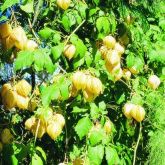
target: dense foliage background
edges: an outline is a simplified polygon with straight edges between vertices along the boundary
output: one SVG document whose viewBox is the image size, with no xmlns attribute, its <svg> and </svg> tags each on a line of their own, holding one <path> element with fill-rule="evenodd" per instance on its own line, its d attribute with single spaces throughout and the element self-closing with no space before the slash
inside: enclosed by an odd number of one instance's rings
<svg viewBox="0 0 165 165">
<path fill-rule="evenodd" d="M 10 111 L 4 109 L 3 105 L 1 105 L 0 112 L 0 132 L 5 128 L 9 128 L 13 136 L 13 142 L 3 145 L 3 149 L 0 154 L 0 164 L 30 164 L 34 165 L 47 164 L 57 164 L 61 163 L 78 165 L 83 163 L 92 165 L 137 164 L 164 165 L 165 159 L 165 132 L 164 128 L 165 124 L 165 102 L 164 98 L 165 62 L 165 2 L 162 0 L 101 0 L 72 0 L 68 9 L 64 10 L 58 6 L 56 0 L 45 1 L 41 0 L 6 0 L 0 3 L 0 23 L 7 21 L 14 27 L 20 25 L 25 31 L 28 39 L 32 39 L 38 43 L 39 48 L 33 51 L 27 50 L 18 51 L 13 59 L 14 48 L 5 50 L 2 45 L 0 52 L 0 86 L 8 82 L 20 80 L 24 78 L 32 85 L 33 90 L 30 99 L 36 97 L 34 93 L 36 87 L 40 89 L 40 94 L 37 98 L 37 107 L 35 111 L 21 110 L 14 108 Z M 139 74 L 132 74 L 131 79 L 127 81 L 123 78 L 115 82 L 112 76 L 106 69 L 105 62 L 102 58 L 99 50 L 102 44 L 102 39 L 109 34 L 116 38 L 125 48 L 125 52 L 121 59 L 121 64 L 122 68 L 130 68 L 134 66 Z M 65 125 L 62 132 L 58 138 L 53 140 L 46 134 L 40 139 L 32 135 L 31 132 L 26 130 L 24 124 L 27 119 L 34 115 L 42 114 L 46 118 L 49 114 L 46 107 L 51 107 L 54 112 L 61 113 L 65 118 Z M 87 102 L 84 98 L 83 93 L 80 91 L 76 97 L 70 97 L 71 77 L 73 73 L 78 70 L 88 70 L 89 73 L 101 80 L 104 89 L 102 93 L 91 102 Z M 126 101 L 143 106 L 146 112 L 145 118 L 140 124 L 132 119 L 127 119 L 124 115 L 122 109 Z M 76 46 L 76 53 L 72 60 L 68 60 L 63 53 L 64 47 L 67 43 L 71 43 Z M 158 89 L 154 90 L 149 87 L 147 83 L 148 77 L 154 73 L 160 78 L 161 83 Z M 105 134 L 102 128 L 105 122 L 109 118 L 111 122 L 112 130 L 110 134 Z M 98 130 L 92 132 L 90 128 Z M 55 76 L 60 74 L 60 79 Z M 95 128 L 99 124 L 101 127 Z"/>
</svg>

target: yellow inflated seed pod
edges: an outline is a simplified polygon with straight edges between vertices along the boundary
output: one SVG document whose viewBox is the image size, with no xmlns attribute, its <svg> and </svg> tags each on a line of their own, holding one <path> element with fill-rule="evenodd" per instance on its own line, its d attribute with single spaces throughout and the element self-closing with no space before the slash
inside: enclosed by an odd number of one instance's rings
<svg viewBox="0 0 165 165">
<path fill-rule="evenodd" d="M 136 109 L 136 106 L 134 104 L 130 103 L 126 103 L 123 108 L 123 112 L 125 116 L 129 119 L 133 118 L 132 117 L 131 112 L 133 109 Z"/>
<path fill-rule="evenodd" d="M 76 47 L 72 44 L 68 44 L 70 45 L 66 45 L 64 49 L 64 54 L 69 60 L 72 59 L 76 52 Z"/>
<path fill-rule="evenodd" d="M 31 99 L 28 103 L 28 109 L 29 111 L 33 111 L 37 108 L 39 101 L 36 99 L 35 98 Z"/>
<path fill-rule="evenodd" d="M 14 47 L 15 43 L 13 41 L 10 36 L 6 38 L 5 47 L 6 49 L 10 49 Z"/>
<path fill-rule="evenodd" d="M 6 22 L 6 23 L 1 24 L 0 27 L 0 38 L 5 38 L 9 36 L 11 34 L 12 30 L 11 25 Z"/>
<path fill-rule="evenodd" d="M 151 75 L 148 80 L 148 84 L 151 88 L 155 90 L 156 89 L 158 88 L 161 82 L 159 78 L 160 77 L 158 77 L 155 75 Z"/>
<path fill-rule="evenodd" d="M 110 51 L 108 52 L 106 57 L 106 61 L 112 65 L 116 65 L 116 64 L 120 63 L 120 58 L 119 53 L 115 50 Z"/>
<path fill-rule="evenodd" d="M 7 91 L 3 97 L 2 100 L 2 102 L 6 109 L 11 109 L 15 107 L 17 103 L 17 93 L 16 92 L 11 90 L 7 90 Z"/>
<path fill-rule="evenodd" d="M 55 114 L 55 116 L 54 114 L 52 118 L 53 122 L 56 122 L 60 124 L 62 128 L 64 127 L 65 123 L 65 117 L 64 119 L 63 115 L 59 114 Z"/>
<path fill-rule="evenodd" d="M 57 0 L 57 5 L 64 10 L 65 10 L 70 6 L 71 0 Z"/>
<path fill-rule="evenodd" d="M 20 95 L 17 95 L 17 100 L 16 104 L 18 108 L 23 110 L 28 109 L 29 99 L 29 97 L 24 97 Z"/>
<path fill-rule="evenodd" d="M 112 131 L 112 124 L 110 120 L 107 120 L 104 125 L 104 131 L 108 134 L 110 134 Z"/>
<path fill-rule="evenodd" d="M 105 59 L 108 52 L 108 48 L 107 47 L 103 45 L 104 46 L 101 46 L 99 50 L 101 54 L 103 59 Z"/>
<path fill-rule="evenodd" d="M 88 102 L 92 102 L 95 98 L 96 96 L 92 93 L 87 90 L 84 90 L 83 93 L 83 95 L 86 101 Z"/>
<path fill-rule="evenodd" d="M 12 142 L 13 138 L 13 136 L 8 128 L 6 128 L 2 130 L 1 135 L 1 140 L 3 144 L 8 144 Z"/>
<path fill-rule="evenodd" d="M 77 90 L 84 89 L 86 88 L 86 76 L 83 72 L 79 71 L 78 71 L 74 73 L 72 77 L 72 80 L 73 84 Z"/>
<path fill-rule="evenodd" d="M 27 40 L 27 41 L 24 47 L 24 50 L 31 50 L 32 51 L 38 48 L 38 45 L 35 41 L 31 40 Z"/>
<path fill-rule="evenodd" d="M 80 158 L 76 158 L 75 160 L 73 160 L 73 165 L 85 165 L 84 163 L 85 163 L 84 160 Z M 86 164 L 87 165 L 87 164 Z"/>
<path fill-rule="evenodd" d="M 27 97 L 31 91 L 32 89 L 31 85 L 25 80 L 23 79 L 24 80 L 20 80 L 14 87 L 19 95 L 24 96 L 22 97 Z"/>
<path fill-rule="evenodd" d="M 72 86 L 71 84 L 70 88 L 70 92 L 69 97 L 76 97 L 78 93 L 78 91 L 73 84 Z"/>
<path fill-rule="evenodd" d="M 114 47 L 114 48 L 119 54 L 120 55 L 124 54 L 125 50 L 123 46 L 121 45 L 119 44 L 121 43 L 116 43 Z"/>
<path fill-rule="evenodd" d="M 11 34 L 10 35 L 11 41 L 12 39 L 14 43 L 16 48 L 21 49 L 19 50 L 23 50 L 27 42 L 27 37 L 25 32 L 21 26 L 19 26 L 13 29 Z"/>
<path fill-rule="evenodd" d="M 90 77 L 92 78 L 88 81 L 86 82 L 88 83 L 87 86 L 87 90 L 95 95 L 100 95 L 98 94 L 102 93 L 103 89 L 102 83 L 99 79 L 95 77 Z"/>
<path fill-rule="evenodd" d="M 12 90 L 12 88 L 11 84 L 7 83 L 3 85 L 1 89 L 1 93 L 0 91 L 1 95 L 2 99 L 3 98 L 5 94 L 8 90 Z"/>
<path fill-rule="evenodd" d="M 62 130 L 61 125 L 57 122 L 52 122 L 52 123 L 48 125 L 46 130 L 47 130 L 48 135 L 50 136 L 52 140 L 54 140 L 61 134 Z"/>
<path fill-rule="evenodd" d="M 113 69 L 113 67 L 110 63 L 106 61 L 105 66 L 108 72 L 111 73 Z"/>
<path fill-rule="evenodd" d="M 107 36 L 103 39 L 103 43 L 107 48 L 112 49 L 113 49 L 116 43 L 116 41 L 114 37 L 110 35 L 108 36 Z"/>
<path fill-rule="evenodd" d="M 46 127 L 44 123 L 40 120 L 36 120 L 34 125 L 32 125 L 31 130 L 31 131 L 35 137 L 36 135 L 37 133 L 37 138 L 42 138 L 42 137 L 46 132 Z M 38 132 L 36 132 L 37 130 L 38 128 Z"/>
<path fill-rule="evenodd" d="M 131 76 L 131 72 L 127 69 L 123 69 L 123 75 L 124 79 L 128 81 L 129 79 L 130 81 Z"/>
<path fill-rule="evenodd" d="M 138 74 L 139 72 L 135 66 L 133 66 L 130 68 L 128 69 L 130 70 L 132 74 Z"/>
<path fill-rule="evenodd" d="M 25 129 L 30 130 L 31 130 L 32 126 L 35 124 L 36 120 L 36 119 L 33 115 L 32 117 L 26 120 L 25 123 Z"/>
<path fill-rule="evenodd" d="M 136 108 L 132 109 L 131 112 L 131 116 L 138 122 L 139 122 L 143 121 L 145 116 L 145 112 L 144 108 L 138 105 L 137 104 Z"/>
</svg>

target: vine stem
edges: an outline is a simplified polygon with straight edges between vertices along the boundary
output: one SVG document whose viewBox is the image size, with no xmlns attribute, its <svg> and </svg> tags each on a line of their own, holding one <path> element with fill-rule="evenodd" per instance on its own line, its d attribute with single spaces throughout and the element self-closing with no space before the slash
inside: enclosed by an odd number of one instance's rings
<svg viewBox="0 0 165 165">
<path fill-rule="evenodd" d="M 84 20 L 79 24 L 80 25 L 76 27 L 76 28 L 67 38 L 64 45 L 66 45 L 73 34 L 83 25 L 86 20 Z"/>
<path fill-rule="evenodd" d="M 141 122 L 140 124 L 139 133 L 137 141 L 136 146 L 134 150 L 134 156 L 133 161 L 133 165 L 135 165 L 136 161 L 136 157 L 137 151 L 138 148 L 141 135 L 142 127 Z"/>
</svg>

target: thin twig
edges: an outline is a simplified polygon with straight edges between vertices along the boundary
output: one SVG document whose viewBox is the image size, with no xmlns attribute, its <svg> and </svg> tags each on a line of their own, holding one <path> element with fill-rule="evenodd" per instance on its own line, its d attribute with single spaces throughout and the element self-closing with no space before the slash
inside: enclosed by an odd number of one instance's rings
<svg viewBox="0 0 165 165">
<path fill-rule="evenodd" d="M 136 146 L 134 150 L 134 156 L 133 161 L 133 165 L 135 165 L 136 161 L 136 157 L 137 151 L 138 148 L 141 135 L 142 127 L 140 122 L 139 133 L 137 141 Z"/>
<path fill-rule="evenodd" d="M 32 32 L 38 43 L 40 43 L 39 37 L 37 37 L 37 35 L 35 33 L 30 20 L 28 17 L 29 26 Z"/>
<path fill-rule="evenodd" d="M 73 34 L 83 25 L 86 20 L 85 20 L 83 21 L 82 21 L 79 25 L 67 38 L 64 45 L 66 45 Z"/>
</svg>

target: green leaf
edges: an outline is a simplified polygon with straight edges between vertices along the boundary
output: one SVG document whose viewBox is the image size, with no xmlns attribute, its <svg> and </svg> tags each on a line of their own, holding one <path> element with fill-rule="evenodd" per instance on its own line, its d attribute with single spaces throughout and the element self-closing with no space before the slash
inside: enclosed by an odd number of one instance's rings
<svg viewBox="0 0 165 165">
<path fill-rule="evenodd" d="M 95 103 L 90 103 L 90 114 L 92 118 L 92 119 L 97 120 L 95 119 L 99 118 L 100 112 L 99 108 L 97 107 Z"/>
<path fill-rule="evenodd" d="M 77 68 L 84 64 L 84 58 L 79 59 L 81 60 L 77 59 L 74 59 L 73 64 L 75 70 Z"/>
<path fill-rule="evenodd" d="M 82 40 L 76 35 L 72 35 L 71 39 L 70 37 L 70 42 L 74 45 L 76 46 L 76 51 L 75 58 L 77 56 L 81 58 L 83 58 L 85 56 L 87 49 L 87 48 L 84 44 Z"/>
<path fill-rule="evenodd" d="M 109 34 L 110 30 L 110 23 L 107 17 L 99 17 L 96 22 L 96 27 L 99 33 L 101 33 L 105 35 Z"/>
<path fill-rule="evenodd" d="M 84 108 L 80 108 L 76 106 L 74 107 L 73 108 L 72 114 L 73 113 L 79 113 L 88 111 L 89 110 Z"/>
<path fill-rule="evenodd" d="M 94 146 L 101 142 L 104 136 L 104 130 L 102 129 L 95 130 L 95 129 L 91 131 L 90 134 L 89 140 L 91 145 Z"/>
<path fill-rule="evenodd" d="M 51 52 L 52 54 L 54 59 L 57 60 L 61 55 L 64 49 L 64 44 L 60 43 L 60 44 L 51 48 Z"/>
<path fill-rule="evenodd" d="M 57 99 L 60 95 L 60 92 L 58 87 L 54 84 L 52 85 L 51 85 L 43 89 L 41 95 L 42 104 L 45 106 L 48 106 L 50 104 L 51 100 Z"/>
<path fill-rule="evenodd" d="M 46 153 L 45 152 L 41 147 L 37 146 L 36 149 L 37 152 L 40 152 L 37 154 L 41 156 L 40 157 L 44 158 L 42 160 L 46 161 Z"/>
<path fill-rule="evenodd" d="M 67 100 L 69 97 L 70 90 L 69 92 L 70 81 L 63 79 L 65 80 L 61 83 L 60 88 L 61 95 L 63 100 Z"/>
<path fill-rule="evenodd" d="M 46 40 L 47 39 L 51 37 L 52 35 L 53 32 L 54 34 L 54 30 L 50 29 L 52 28 L 45 27 L 45 28 L 39 31 L 38 33 L 42 38 Z"/>
<path fill-rule="evenodd" d="M 80 119 L 75 127 L 75 130 L 78 135 L 80 139 L 80 140 L 85 136 L 87 135 L 89 131 L 92 126 L 92 122 L 91 121 L 88 117 L 83 117 L 85 118 Z"/>
<path fill-rule="evenodd" d="M 34 61 L 34 56 L 33 52 L 29 51 L 20 51 L 17 55 L 17 57 L 15 61 L 15 70 L 18 70 L 23 68 L 24 67 L 30 67 Z"/>
<path fill-rule="evenodd" d="M 128 56 L 126 58 L 127 67 L 130 68 L 135 64 L 135 58 L 133 53 L 131 51 Z"/>
<path fill-rule="evenodd" d="M 53 64 L 51 59 L 49 55 L 50 53 L 51 52 L 47 49 L 38 49 L 34 51 L 34 62 L 35 60 L 34 66 L 37 71 L 42 71 L 45 67 L 46 71 L 48 71 L 49 73 L 53 73 L 54 69 L 55 71 L 55 66 Z"/>
<path fill-rule="evenodd" d="M 71 24 L 69 19 L 67 15 L 65 13 L 62 18 L 62 24 L 64 28 L 67 32 L 71 32 L 70 31 Z"/>
<path fill-rule="evenodd" d="M 41 158 L 38 154 L 34 153 L 32 157 L 32 161 L 31 161 L 30 165 L 44 165 L 44 164 Z"/>
<path fill-rule="evenodd" d="M 97 5 L 97 7 L 100 2 L 100 0 L 93 0 L 96 5 Z"/>
<path fill-rule="evenodd" d="M 118 156 L 117 151 L 113 148 L 109 146 L 108 146 L 105 148 L 106 158 L 108 165 L 120 164 L 120 160 Z"/>
<path fill-rule="evenodd" d="M 59 44 L 61 39 L 61 36 L 59 32 L 56 32 L 53 36 L 52 42 L 55 44 Z"/>
<path fill-rule="evenodd" d="M 19 0 L 5 0 L 5 1 L 1 7 L 0 8 L 0 9 L 2 12 L 8 8 L 11 7 L 16 4 L 19 3 Z"/>
<path fill-rule="evenodd" d="M 27 13 L 33 13 L 34 11 L 33 4 L 34 6 L 34 1 L 32 0 L 28 0 L 26 4 L 25 5 L 21 5 L 20 8 Z"/>
<path fill-rule="evenodd" d="M 94 147 L 90 147 L 89 145 L 88 152 L 88 157 L 91 165 L 101 165 L 104 154 L 104 146 L 100 145 Z"/>
</svg>

